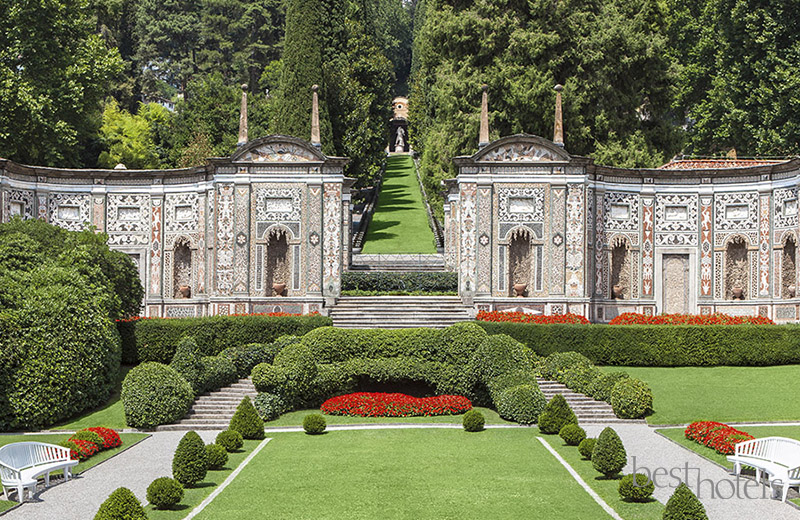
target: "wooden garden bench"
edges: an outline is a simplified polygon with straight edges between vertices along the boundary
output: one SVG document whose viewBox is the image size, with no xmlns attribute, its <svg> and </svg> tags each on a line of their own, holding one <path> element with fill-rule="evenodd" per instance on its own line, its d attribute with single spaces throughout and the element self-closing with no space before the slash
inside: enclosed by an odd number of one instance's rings
<svg viewBox="0 0 800 520">
<path fill-rule="evenodd" d="M 50 475 L 52 471 L 64 470 L 65 481 L 69 479 L 71 472 L 71 468 L 78 464 L 78 460 L 71 460 L 70 449 L 55 445 L 38 442 L 20 442 L 10 444 L 0 447 L 0 472 L 5 500 L 9 499 L 8 494 L 9 490 L 17 489 L 18 502 L 24 502 L 24 490 L 28 489 L 31 497 L 35 491 L 37 478 L 44 475 L 45 486 L 49 486 Z"/>
<path fill-rule="evenodd" d="M 800 485 L 800 441 L 794 439 L 779 437 L 767 437 L 742 442 L 735 445 L 735 454 L 726 458 L 734 464 L 734 472 L 738 475 L 743 465 L 755 468 L 756 472 L 756 478 L 760 483 L 762 470 L 768 475 L 772 485 L 778 485 L 783 487 L 782 501 L 786 501 L 788 490 L 791 487 Z"/>
</svg>

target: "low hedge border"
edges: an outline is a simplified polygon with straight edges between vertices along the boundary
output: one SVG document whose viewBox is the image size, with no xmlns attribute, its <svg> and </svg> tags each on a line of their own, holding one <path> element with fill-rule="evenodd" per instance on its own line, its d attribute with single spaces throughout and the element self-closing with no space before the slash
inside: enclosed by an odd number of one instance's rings
<svg viewBox="0 0 800 520">
<path fill-rule="evenodd" d="M 573 351 L 581 353 L 595 363 L 602 365 L 663 367 L 676 366 L 767 366 L 800 363 L 800 325 L 739 325 L 735 326 L 717 325 L 628 325 L 624 326 L 506 323 L 479 321 L 478 325 L 491 334 L 505 334 L 526 345 L 541 357 L 557 352 Z"/>
<path fill-rule="evenodd" d="M 458 285 L 458 273 L 445 272 L 398 273 L 385 272 L 345 272 L 342 276 L 342 291 L 360 291 L 381 293 L 388 292 L 411 292 L 420 291 L 424 293 L 437 292 L 451 294 L 457 293 Z"/>
</svg>

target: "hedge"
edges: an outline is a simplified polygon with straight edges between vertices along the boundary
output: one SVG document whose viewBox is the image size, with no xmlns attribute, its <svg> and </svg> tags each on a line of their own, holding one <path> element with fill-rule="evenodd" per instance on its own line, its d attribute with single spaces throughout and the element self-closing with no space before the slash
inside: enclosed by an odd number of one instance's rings
<svg viewBox="0 0 800 520">
<path fill-rule="evenodd" d="M 139 428 L 153 428 L 159 425 L 176 421 L 184 417 L 189 410 L 194 400 L 194 393 L 190 384 L 175 370 L 166 365 L 151 362 L 140 365 L 132 369 L 126 376 L 122 384 L 121 397 L 127 424 L 132 427 Z"/>
<path fill-rule="evenodd" d="M 194 318 L 157 318 L 139 319 L 132 322 L 118 322 L 118 329 L 129 327 L 128 323 L 133 323 L 134 333 L 126 332 L 122 334 L 124 351 L 126 359 L 135 359 L 139 362 L 153 361 L 169 364 L 181 339 L 186 336 L 193 336 L 202 354 L 211 356 L 216 355 L 228 348 L 255 343 L 271 343 L 281 336 L 286 335 L 301 336 L 314 329 L 332 324 L 330 318 L 318 315 L 290 316 L 242 315 L 244 316 L 217 316 Z"/>
<path fill-rule="evenodd" d="M 620 326 L 598 325 L 546 325 L 519 323 L 481 322 L 477 324 L 490 334 L 505 334 L 526 345 L 541 357 L 555 352 L 576 351 L 588 357 L 592 362 L 603 365 L 638 366 L 764 366 L 800 363 L 800 325 L 739 325 L 735 326 L 715 325 L 700 326 L 690 325 L 634 325 Z"/>
<path fill-rule="evenodd" d="M 458 274 L 449 272 L 394 273 L 390 272 L 345 272 L 342 276 L 342 291 L 349 291 L 357 290 L 364 291 L 389 292 L 416 291 L 429 292 L 451 292 L 456 293 L 458 288 Z"/>
</svg>

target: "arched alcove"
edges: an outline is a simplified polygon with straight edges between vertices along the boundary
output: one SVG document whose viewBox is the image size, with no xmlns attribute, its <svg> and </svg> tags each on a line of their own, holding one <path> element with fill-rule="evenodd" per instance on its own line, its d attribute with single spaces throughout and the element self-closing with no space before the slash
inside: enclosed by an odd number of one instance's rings
<svg viewBox="0 0 800 520">
<path fill-rule="evenodd" d="M 267 296 L 280 296 L 284 294 L 290 282 L 289 252 L 288 237 L 286 231 L 282 229 L 276 228 L 270 231 L 267 241 L 266 252 L 266 279 L 265 290 Z M 275 284 L 284 284 L 284 289 L 279 293 L 274 287 Z"/>
<path fill-rule="evenodd" d="M 187 298 L 191 296 L 193 290 L 192 283 L 192 252 L 189 243 L 185 240 L 178 239 L 175 244 L 173 252 L 173 289 L 175 298 Z"/>
<path fill-rule="evenodd" d="M 796 294 L 796 276 L 797 246 L 794 237 L 790 235 L 784 242 L 782 262 L 781 296 L 784 298 L 793 298 Z"/>
<path fill-rule="evenodd" d="M 526 286 L 520 291 L 522 295 L 526 295 L 530 292 L 532 285 L 534 269 L 533 262 L 533 257 L 532 236 L 531 231 L 525 228 L 519 228 L 511 232 L 511 238 L 509 248 L 509 292 L 510 296 L 516 296 L 519 292 L 514 288 L 520 289 L 522 285 Z"/>
<path fill-rule="evenodd" d="M 631 294 L 631 263 L 629 249 L 626 241 L 623 237 L 618 237 L 614 240 L 611 252 L 611 277 L 610 297 L 617 299 L 629 299 Z"/>
<path fill-rule="evenodd" d="M 749 265 L 747 245 L 744 238 L 737 236 L 730 240 L 727 245 L 725 253 L 725 294 L 726 299 L 746 299 L 750 296 L 749 285 Z"/>
</svg>

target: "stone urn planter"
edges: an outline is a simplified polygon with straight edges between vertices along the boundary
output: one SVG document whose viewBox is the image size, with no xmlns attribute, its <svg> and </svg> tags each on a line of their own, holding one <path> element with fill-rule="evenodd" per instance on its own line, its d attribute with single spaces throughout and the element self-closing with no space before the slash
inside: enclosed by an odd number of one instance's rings
<svg viewBox="0 0 800 520">
<path fill-rule="evenodd" d="M 190 298 L 191 296 L 191 289 L 189 286 L 184 285 L 180 286 L 179 285 L 178 291 L 181 299 L 182 298 Z"/>
<path fill-rule="evenodd" d="M 732 290 L 733 299 L 736 300 L 742 300 L 743 298 L 743 287 L 739 286 L 733 286 L 731 290 Z"/>
<path fill-rule="evenodd" d="M 273 283 L 272 287 L 275 292 L 277 296 L 284 296 L 284 292 L 286 288 L 287 284 L 285 283 Z"/>
<path fill-rule="evenodd" d="M 515 283 L 513 286 L 515 292 L 515 296 L 518 297 L 523 297 L 525 292 L 527 288 L 527 284 L 523 283 Z"/>
<path fill-rule="evenodd" d="M 795 298 L 796 296 L 796 287 L 795 285 L 791 285 L 787 287 L 788 298 Z"/>
<path fill-rule="evenodd" d="M 612 286 L 612 290 L 613 298 L 616 299 L 623 299 L 623 288 L 621 285 L 617 284 Z"/>
</svg>

